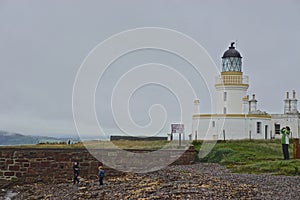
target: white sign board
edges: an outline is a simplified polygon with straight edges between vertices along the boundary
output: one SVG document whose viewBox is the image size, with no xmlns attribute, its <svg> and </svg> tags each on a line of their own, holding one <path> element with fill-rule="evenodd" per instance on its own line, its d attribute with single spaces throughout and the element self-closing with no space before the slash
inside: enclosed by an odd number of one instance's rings
<svg viewBox="0 0 300 200">
<path fill-rule="evenodd" d="M 184 124 L 171 124 L 171 127 L 172 133 L 184 133 Z"/>
</svg>

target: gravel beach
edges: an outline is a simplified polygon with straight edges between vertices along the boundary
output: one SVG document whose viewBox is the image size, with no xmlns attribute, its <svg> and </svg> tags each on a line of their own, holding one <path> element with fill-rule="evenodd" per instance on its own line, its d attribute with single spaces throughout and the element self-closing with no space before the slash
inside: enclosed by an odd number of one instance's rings
<svg viewBox="0 0 300 200">
<path fill-rule="evenodd" d="M 2 190 L 0 199 L 14 199 L 18 200 L 31 199 L 65 199 L 109 199 L 171 199 L 265 199 L 291 199 L 295 200 L 300 199 L 300 177 L 277 176 L 266 174 L 257 175 L 249 174 L 234 174 L 217 164 L 207 164 L 201 163 L 192 165 L 170 166 L 162 170 L 145 174 L 133 174 L 129 173 L 123 176 L 117 177 L 105 177 L 104 182 L 104 186 L 99 186 L 97 179 L 91 180 L 83 180 L 79 186 L 73 186 L 70 180 L 63 183 L 56 184 L 46 183 L 36 183 L 11 186 Z"/>
</svg>

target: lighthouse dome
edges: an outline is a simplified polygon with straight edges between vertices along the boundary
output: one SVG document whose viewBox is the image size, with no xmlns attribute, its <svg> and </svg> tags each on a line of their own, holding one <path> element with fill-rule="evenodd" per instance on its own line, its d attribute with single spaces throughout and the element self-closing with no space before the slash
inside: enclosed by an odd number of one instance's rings
<svg viewBox="0 0 300 200">
<path fill-rule="evenodd" d="M 222 57 L 222 72 L 241 72 L 242 68 L 242 59 L 241 54 L 237 51 L 233 45 L 234 45 L 234 42 L 232 42 L 231 45 L 228 50 L 225 51 Z"/>
<path fill-rule="evenodd" d="M 234 42 L 232 42 L 231 45 L 228 50 L 225 51 L 222 57 L 222 58 L 235 57 L 242 58 L 240 54 L 235 48 L 233 45 L 234 45 Z"/>
</svg>

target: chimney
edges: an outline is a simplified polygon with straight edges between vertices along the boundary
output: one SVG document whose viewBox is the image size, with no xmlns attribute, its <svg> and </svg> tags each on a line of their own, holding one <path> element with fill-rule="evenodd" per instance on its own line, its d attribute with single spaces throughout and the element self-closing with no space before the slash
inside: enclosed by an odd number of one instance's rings
<svg viewBox="0 0 300 200">
<path fill-rule="evenodd" d="M 257 111 L 257 100 L 255 98 L 255 93 L 254 95 L 253 93 L 252 98 L 249 102 L 249 112 L 253 112 Z"/>
<path fill-rule="evenodd" d="M 293 99 L 296 99 L 296 93 L 294 89 L 293 92 Z"/>
<path fill-rule="evenodd" d="M 248 104 L 249 100 L 249 95 L 246 96 L 242 99 L 243 105 L 242 104 L 243 108 L 243 114 L 247 114 L 249 111 L 249 102 Z"/>
<path fill-rule="evenodd" d="M 200 102 L 200 100 L 199 99 L 195 99 L 194 102 L 194 114 L 199 114 L 200 112 L 199 106 Z"/>
<path fill-rule="evenodd" d="M 291 111 L 291 100 L 289 98 L 289 92 L 286 92 L 286 99 L 284 101 L 284 114 L 289 114 Z"/>
<path fill-rule="evenodd" d="M 298 114 L 297 106 L 297 102 L 298 100 L 296 98 L 296 93 L 294 89 L 293 91 L 293 97 L 290 101 L 290 110 L 291 114 Z"/>
</svg>

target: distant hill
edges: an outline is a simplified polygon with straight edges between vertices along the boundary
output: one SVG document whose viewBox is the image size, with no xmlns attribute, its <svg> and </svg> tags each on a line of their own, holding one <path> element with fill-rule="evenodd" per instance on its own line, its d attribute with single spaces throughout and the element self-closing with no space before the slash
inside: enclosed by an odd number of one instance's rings
<svg viewBox="0 0 300 200">
<path fill-rule="evenodd" d="M 64 138 L 60 138 L 41 136 L 35 136 L 25 135 L 18 133 L 14 133 L 3 131 L 0 130 L 0 145 L 13 145 L 32 144 L 44 143 L 48 142 L 51 143 L 62 142 L 66 142 L 70 139 Z M 71 141 L 74 141 L 72 138 Z"/>
</svg>

